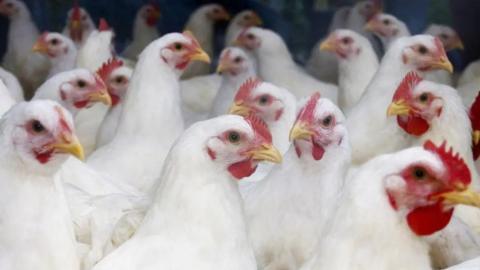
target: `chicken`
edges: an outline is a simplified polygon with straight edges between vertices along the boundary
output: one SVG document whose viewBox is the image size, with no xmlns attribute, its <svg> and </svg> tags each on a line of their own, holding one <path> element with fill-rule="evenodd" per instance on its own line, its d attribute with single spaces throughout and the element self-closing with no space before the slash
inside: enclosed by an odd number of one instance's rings
<svg viewBox="0 0 480 270">
<path fill-rule="evenodd" d="M 425 31 L 424 33 L 434 36 L 438 38 L 442 41 L 444 47 L 447 52 L 455 49 L 459 49 L 463 50 L 463 44 L 460 38 L 454 29 L 450 27 L 445 25 L 431 24 Z M 449 73 L 443 70 L 438 70 L 425 75 L 425 79 L 452 86 L 453 82 L 452 74 Z"/>
<path fill-rule="evenodd" d="M 372 34 L 366 29 L 365 29 L 364 25 L 382 10 L 382 1 L 376 0 L 368 0 L 366 1 L 360 1 L 355 4 L 351 9 L 345 23 L 345 28 L 356 32 L 369 39 L 376 52 L 379 52 L 380 49 L 377 41 Z"/>
<path fill-rule="evenodd" d="M 107 89 L 112 101 L 112 105 L 104 119 L 97 135 L 96 146 L 98 148 L 108 143 L 115 135 L 120 118 L 123 106 L 123 103 L 133 70 L 123 64 L 123 62 L 114 58 L 103 64 L 101 68 L 97 72 L 97 73 L 107 85 Z"/>
<path fill-rule="evenodd" d="M 133 28 L 133 34 L 131 43 L 129 44 L 122 53 L 123 56 L 129 59 L 136 61 L 138 56 L 141 52 L 149 43 L 153 41 L 159 37 L 159 33 L 157 29 L 157 23 L 160 17 L 160 9 L 158 5 L 150 3 L 142 6 L 137 12 L 134 23 Z"/>
<path fill-rule="evenodd" d="M 215 117 L 227 113 L 230 106 L 231 105 L 237 91 L 246 80 L 255 76 L 256 74 L 254 66 L 254 61 L 243 49 L 236 47 L 227 47 L 221 52 L 219 63 L 216 71 L 222 75 L 222 81 L 213 102 L 209 117 Z"/>
<path fill-rule="evenodd" d="M 262 82 L 258 79 L 251 78 L 246 81 L 238 90 L 235 96 L 233 104 L 228 113 L 247 116 L 251 113 L 255 114 L 265 122 L 272 134 L 274 144 L 282 155 L 288 150 L 290 144 L 288 137 L 288 133 L 295 120 L 296 106 L 296 98 L 287 90 L 266 82 Z M 273 164 L 260 164 L 255 173 L 240 183 L 240 191 L 243 196 L 260 181 L 266 177 L 273 167 Z"/>
<path fill-rule="evenodd" d="M 462 102 L 456 90 L 448 86 L 424 80 L 414 72 L 410 72 L 405 77 L 395 92 L 392 101 L 387 111 L 388 116 L 396 116 L 398 125 L 407 133 L 415 138 L 412 144 L 421 145 L 427 141 L 439 144 L 445 139 L 450 147 L 455 149 L 468 166 L 472 176 L 471 186 L 477 189 L 480 188 L 480 182 L 474 163 L 471 146 L 471 124 Z M 450 266 L 480 255 L 480 234 L 476 235 L 472 229 L 480 228 L 480 211 L 469 207 L 459 206 L 454 215 L 469 226 L 456 226 L 456 230 L 444 231 L 432 237 L 432 244 L 437 253 L 445 252 L 440 256 L 436 255 L 441 261 L 436 260 L 432 261 L 439 268 Z M 444 246 L 442 238 L 449 239 L 450 246 Z M 457 246 L 453 243 L 461 241 Z M 459 249 L 463 252 L 454 252 Z"/>
<path fill-rule="evenodd" d="M 401 38 L 394 42 L 381 61 L 379 69 L 373 78 L 359 101 L 349 112 L 347 116 L 347 128 L 351 131 L 350 141 L 352 145 L 352 161 L 356 164 L 361 164 L 379 154 L 392 152 L 406 147 L 409 143 L 409 137 L 403 133 L 393 119 L 386 117 L 385 110 L 389 104 L 397 87 L 405 75 L 410 71 L 414 70 L 422 74 L 426 71 L 438 69 L 444 69 L 452 71 L 452 66 L 447 57 L 441 42 L 432 36 L 424 35 L 413 36 Z"/>
<path fill-rule="evenodd" d="M 66 24 L 62 32 L 66 36 L 71 38 L 76 44 L 77 48 L 81 48 L 83 46 L 92 31 L 96 30 L 95 25 L 90 15 L 87 10 L 79 6 L 78 0 L 74 0 L 72 8 L 68 11 Z"/>
<path fill-rule="evenodd" d="M 77 54 L 77 50 L 72 40 L 65 36 L 59 33 L 51 32 L 44 32 L 38 39 L 34 45 L 32 50 L 43 54 L 49 59 L 51 66 L 48 76 L 49 78 L 56 74 L 64 71 L 68 71 L 74 68 Z"/>
<path fill-rule="evenodd" d="M 477 95 L 478 91 L 480 88 L 480 76 L 467 83 L 458 86 L 457 88 L 458 92 L 462 98 L 463 102 L 464 103 L 466 107 L 471 107 Z"/>
<path fill-rule="evenodd" d="M 36 93 L 33 99 L 48 99 L 53 100 L 59 103 L 71 113 L 75 118 L 81 109 L 88 108 L 98 101 L 108 106 L 110 106 L 112 102 L 106 86 L 102 79 L 96 75 L 85 69 L 74 69 L 72 70 L 58 73 L 49 79 L 37 89 Z"/>
<path fill-rule="evenodd" d="M 73 233 L 71 221 L 61 187 L 54 177 L 69 154 L 83 159 L 82 148 L 77 139 L 74 132 L 73 120 L 69 113 L 58 104 L 52 101 L 32 101 L 17 103 L 2 119 L 1 131 L 0 172 L 0 185 L 2 192 L 0 199 L 0 210 L 1 216 L 0 229 L 2 233 L 0 239 L 0 269 L 5 270 L 79 270 L 79 263 L 75 248 L 75 239 Z"/>
<path fill-rule="evenodd" d="M 469 169 L 462 159 L 452 149 L 448 150 L 445 143 L 438 146 L 427 140 L 423 147 L 410 148 L 393 154 L 381 155 L 365 163 L 346 179 L 343 193 L 339 198 L 329 226 L 320 240 L 313 257 L 300 269 L 305 270 L 328 269 L 344 270 L 351 269 L 364 270 L 388 269 L 395 270 L 399 269 L 421 270 L 432 269 L 429 256 L 429 249 L 424 237 L 441 230 L 450 222 L 456 204 L 480 205 L 480 196 L 468 188 L 471 180 Z"/>
<path fill-rule="evenodd" d="M 373 36 L 360 27 L 370 18 L 377 13 L 380 7 L 375 1 L 360 1 L 353 7 L 344 7 L 337 10 L 334 15 L 328 29 L 329 34 L 338 29 L 349 29 L 358 33 L 359 34 L 364 36 L 370 40 L 372 40 Z M 320 80 L 331 83 L 337 83 L 339 75 L 338 72 L 338 60 L 332 55 L 319 49 L 322 43 L 325 39 L 324 37 L 314 45 L 307 63 L 306 68 L 310 74 Z"/>
<path fill-rule="evenodd" d="M 298 269 L 310 256 L 314 249 L 317 239 L 319 239 L 331 213 L 334 209 L 334 203 L 340 192 L 344 177 L 350 164 L 350 150 L 346 127 L 344 126 L 345 118 L 340 110 L 329 99 L 321 99 L 319 94 L 313 94 L 300 110 L 297 120 L 290 132 L 290 137 L 294 142 L 285 155 L 283 163 L 275 166 L 268 176 L 254 187 L 245 197 L 245 208 L 249 237 L 254 249 L 260 269 Z"/>
<path fill-rule="evenodd" d="M 392 44 L 398 39 L 402 37 L 411 36 L 410 32 L 406 24 L 402 21 L 392 15 L 383 13 L 379 13 L 372 18 L 365 26 L 365 29 L 375 34 L 381 41 L 385 52 L 389 49 Z"/>
<path fill-rule="evenodd" d="M 252 27 L 246 29 L 239 34 L 236 41 L 237 43 L 248 50 L 253 52 L 256 58 L 258 66 L 258 73 L 261 78 L 276 85 L 287 89 L 293 93 L 297 98 L 302 98 L 310 95 L 316 91 L 320 91 L 323 97 L 330 98 L 335 104 L 337 101 L 337 86 L 321 82 L 310 76 L 294 62 L 285 43 L 279 35 L 273 31 L 256 27 Z"/>
<path fill-rule="evenodd" d="M 477 257 L 477 258 L 467 261 L 458 265 L 453 266 L 446 269 L 444 270 L 475 270 L 480 268 L 480 257 Z"/>
<path fill-rule="evenodd" d="M 23 101 L 24 99 L 23 89 L 15 75 L 8 71 L 0 67 L 0 80 L 4 83 L 8 90 L 12 98 L 17 102 Z"/>
<path fill-rule="evenodd" d="M 136 269 L 140 270 L 167 269 L 186 270 L 194 267 L 200 270 L 222 269 L 237 270 L 257 270 L 253 252 L 248 242 L 241 199 L 236 182 L 253 173 L 259 161 L 281 162 L 281 155 L 272 145 L 271 135 L 265 125 L 258 118 L 251 116 L 245 119 L 234 115 L 226 115 L 194 124 L 184 132 L 173 146 L 167 158 L 155 199 L 139 229 L 133 237 L 99 263 L 93 270 L 116 269 Z"/>
<path fill-rule="evenodd" d="M 214 49 L 213 45 L 214 31 L 214 24 L 219 21 L 229 20 L 231 15 L 221 6 L 217 4 L 207 4 L 200 7 L 191 14 L 187 23 L 186 24 L 185 29 L 192 32 L 194 36 L 198 38 L 199 43 L 201 46 L 209 56 L 213 56 Z M 185 79 L 200 75 L 204 75 L 210 73 L 210 66 L 205 63 L 191 63 L 187 69 L 183 74 L 182 78 Z"/>
<path fill-rule="evenodd" d="M 34 90 L 43 82 L 47 75 L 49 70 L 48 60 L 42 55 L 32 52 L 32 47 L 39 35 L 38 29 L 32 20 L 27 6 L 22 2 L 18 0 L 5 0 L 0 2 L 0 14 L 8 17 L 10 22 L 7 39 L 7 50 L 3 58 L 2 65 L 4 68 L 14 73 L 22 84 L 26 97 L 29 98 L 34 95 Z"/>
<path fill-rule="evenodd" d="M 348 111 L 358 102 L 369 83 L 377 71 L 379 63 L 376 55 L 368 39 L 350 30 L 344 30 L 340 29 L 333 32 L 320 46 L 320 50 L 333 52 L 337 57 L 339 61 L 339 93 L 338 102 L 343 111 Z"/>
<path fill-rule="evenodd" d="M 109 143 L 98 149 L 88 158 L 87 163 L 97 171 L 108 176 L 118 182 L 129 185 L 144 193 L 151 192 L 160 174 L 165 156 L 173 143 L 183 130 L 183 122 L 180 105 L 179 86 L 178 79 L 191 60 L 210 61 L 209 57 L 201 48 L 197 41 L 188 33 L 183 34 L 172 33 L 163 36 L 150 44 L 142 53 L 130 81 L 116 134 Z M 141 157 L 135 162 L 131 162 L 134 156 Z"/>
<path fill-rule="evenodd" d="M 225 46 L 231 45 L 235 40 L 238 35 L 244 28 L 254 26 L 259 26 L 263 23 L 259 15 L 252 10 L 245 10 L 235 15 L 229 24 L 226 31 L 225 38 Z"/>
</svg>

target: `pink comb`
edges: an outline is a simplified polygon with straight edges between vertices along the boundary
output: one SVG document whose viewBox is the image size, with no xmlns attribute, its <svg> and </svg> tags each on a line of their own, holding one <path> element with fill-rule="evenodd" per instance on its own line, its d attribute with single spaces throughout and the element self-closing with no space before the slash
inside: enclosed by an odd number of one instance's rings
<svg viewBox="0 0 480 270">
<path fill-rule="evenodd" d="M 193 34 L 193 33 L 187 30 L 182 33 L 182 34 L 188 38 L 186 39 L 189 39 L 191 43 L 194 47 L 200 48 L 201 47 L 199 43 Z"/>
<path fill-rule="evenodd" d="M 406 100 L 412 96 L 412 91 L 423 79 L 414 71 L 410 71 L 403 79 L 402 81 L 395 92 L 392 100 L 394 101 L 401 100 L 401 99 Z"/>
<path fill-rule="evenodd" d="M 100 31 L 106 31 L 110 30 L 110 28 L 107 21 L 105 20 L 107 19 L 101 18 L 100 19 L 98 29 Z"/>
<path fill-rule="evenodd" d="M 258 136 L 257 135 L 261 137 L 263 142 L 272 143 L 272 136 L 267 125 L 266 124 L 263 120 L 253 113 L 252 113 L 248 115 L 245 119 L 250 125 L 254 131 L 256 136 Z"/>
<path fill-rule="evenodd" d="M 300 118 L 303 121 L 309 122 L 313 122 L 314 116 L 314 111 L 316 107 L 317 103 L 321 96 L 319 92 L 317 92 L 311 95 L 311 96 L 303 108 L 302 108 L 297 117 L 297 122 Z"/>
<path fill-rule="evenodd" d="M 123 66 L 123 61 L 119 60 L 115 58 L 110 58 L 110 59 L 103 63 L 101 67 L 97 70 L 97 74 L 103 81 L 107 81 L 111 73 L 116 69 L 122 66 Z"/>
<path fill-rule="evenodd" d="M 463 160 L 458 153 L 454 153 L 451 147 L 448 151 L 446 148 L 446 140 L 438 147 L 431 141 L 429 140 L 424 143 L 423 147 L 424 149 L 437 155 L 441 160 L 446 169 L 448 176 L 450 181 L 461 181 L 465 185 L 469 185 L 471 181 L 471 177 L 469 169 Z"/>
<path fill-rule="evenodd" d="M 237 92 L 234 99 L 235 102 L 241 102 L 246 100 L 250 94 L 252 90 L 259 86 L 259 85 L 262 81 L 258 78 L 254 77 L 247 79 L 240 87 L 237 91 Z"/>
</svg>

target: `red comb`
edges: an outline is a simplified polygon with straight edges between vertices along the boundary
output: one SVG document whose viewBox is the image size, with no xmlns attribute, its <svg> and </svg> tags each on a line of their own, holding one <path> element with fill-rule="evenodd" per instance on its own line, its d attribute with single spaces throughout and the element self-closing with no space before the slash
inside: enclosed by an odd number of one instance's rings
<svg viewBox="0 0 480 270">
<path fill-rule="evenodd" d="M 123 66 L 123 61 L 119 60 L 115 58 L 110 58 L 110 59 L 103 63 L 101 67 L 97 70 L 97 74 L 103 81 L 107 81 L 108 78 L 113 71 L 119 67 Z"/>
<path fill-rule="evenodd" d="M 73 6 L 71 18 L 73 20 L 77 20 L 77 21 L 81 20 L 81 16 L 80 7 L 78 2 L 77 0 L 73 2 Z"/>
<path fill-rule="evenodd" d="M 255 89 L 262 82 L 259 78 L 253 77 L 248 79 L 240 86 L 240 87 L 237 91 L 236 95 L 235 96 L 234 101 L 237 102 L 245 101 L 248 97 L 253 89 Z"/>
<path fill-rule="evenodd" d="M 107 21 L 105 20 L 107 19 L 101 18 L 100 19 L 98 29 L 100 31 L 106 31 L 110 30 L 110 28 Z"/>
<path fill-rule="evenodd" d="M 395 92 L 392 100 L 395 101 L 402 99 L 405 100 L 409 99 L 412 95 L 412 91 L 423 79 L 414 71 L 410 71 L 403 79 L 402 81 Z"/>
<path fill-rule="evenodd" d="M 454 153 L 451 147 L 448 151 L 446 145 L 446 140 L 438 147 L 431 141 L 429 140 L 424 143 L 423 147 L 424 149 L 437 155 L 441 160 L 446 169 L 447 175 L 450 181 L 461 181 L 465 185 L 469 185 L 471 181 L 471 177 L 469 169 L 463 160 L 458 153 Z"/>
<path fill-rule="evenodd" d="M 263 142 L 272 143 L 272 136 L 268 127 L 264 121 L 256 115 L 252 113 L 245 117 L 245 119 L 250 125 L 254 131 L 256 136 L 258 136 L 257 135 L 261 137 Z"/>
<path fill-rule="evenodd" d="M 311 95 L 311 96 L 303 108 L 302 108 L 297 117 L 297 120 L 301 119 L 302 120 L 308 122 L 312 122 L 314 118 L 314 111 L 316 107 L 317 102 L 320 98 L 321 96 L 319 92 L 317 92 Z"/>
<path fill-rule="evenodd" d="M 480 90 L 479 92 L 473 103 L 470 108 L 469 113 L 469 117 L 471 122 L 472 130 L 473 131 L 479 131 L 480 129 Z M 473 156 L 474 160 L 477 160 L 480 155 L 480 144 L 474 145 L 476 144 L 472 143 L 472 148 Z"/>
</svg>

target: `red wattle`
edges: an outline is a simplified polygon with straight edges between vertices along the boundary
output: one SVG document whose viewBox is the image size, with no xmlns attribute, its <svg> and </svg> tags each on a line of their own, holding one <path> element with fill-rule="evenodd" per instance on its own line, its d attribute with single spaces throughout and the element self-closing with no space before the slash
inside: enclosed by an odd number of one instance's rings
<svg viewBox="0 0 480 270">
<path fill-rule="evenodd" d="M 47 163 L 50 159 L 52 155 L 53 151 L 54 150 L 49 150 L 49 151 L 41 153 L 35 153 L 35 156 L 38 161 L 42 164 L 43 164 Z"/>
<path fill-rule="evenodd" d="M 315 160 L 320 160 L 323 156 L 325 152 L 324 148 L 316 143 L 314 142 L 312 142 L 312 155 Z"/>
<path fill-rule="evenodd" d="M 257 166 L 255 165 L 251 159 L 249 159 L 239 162 L 233 164 L 228 167 L 228 171 L 238 180 L 240 180 L 245 177 L 247 177 L 251 175 L 255 172 Z"/>
<path fill-rule="evenodd" d="M 420 236 L 430 235 L 442 229 L 447 226 L 452 216 L 453 212 L 453 208 L 448 210 L 444 211 L 441 202 L 437 202 L 436 204 L 428 206 L 416 208 L 407 215 L 407 222 L 411 230 L 416 234 Z"/>
<path fill-rule="evenodd" d="M 74 103 L 74 106 L 79 109 L 84 108 L 88 105 L 89 101 L 87 100 L 83 100 L 85 101 L 79 101 Z"/>
<path fill-rule="evenodd" d="M 429 125 L 427 121 L 422 118 L 412 115 L 408 115 L 410 116 L 398 116 L 397 118 L 397 122 L 400 127 L 406 132 L 411 135 L 418 136 L 420 136 L 427 132 L 429 128 Z"/>
<path fill-rule="evenodd" d="M 112 104 L 112 107 L 116 106 L 120 101 L 120 97 L 118 95 L 112 94 L 110 93 L 111 100 Z"/>
<path fill-rule="evenodd" d="M 477 160 L 480 155 L 480 144 L 475 145 L 474 146 L 472 142 L 472 146 L 473 156 L 474 160 Z"/>
</svg>

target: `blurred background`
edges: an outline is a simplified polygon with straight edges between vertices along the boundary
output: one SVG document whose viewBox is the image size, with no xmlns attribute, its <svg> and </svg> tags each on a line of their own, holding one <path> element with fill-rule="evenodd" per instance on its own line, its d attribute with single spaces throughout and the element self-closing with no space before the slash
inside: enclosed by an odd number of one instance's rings
<svg viewBox="0 0 480 270">
<path fill-rule="evenodd" d="M 132 26 L 137 9 L 144 3 L 155 2 L 160 5 L 162 15 L 158 25 L 159 30 L 163 33 L 182 30 L 191 12 L 202 4 L 215 2 L 224 5 L 230 13 L 234 14 L 245 9 L 253 9 L 262 17 L 265 27 L 270 28 L 280 33 L 287 42 L 296 60 L 302 64 L 307 58 L 313 45 L 326 34 L 330 21 L 335 10 L 346 5 L 350 5 L 357 1 L 351 0 L 223 0 L 214 1 L 192 0 L 79 0 L 80 5 L 86 8 L 97 23 L 100 17 L 106 18 L 109 24 L 116 30 L 116 48 L 120 52 L 131 37 Z M 450 52 L 450 57 L 456 68 L 461 69 L 474 60 L 480 58 L 480 0 L 383 0 L 384 12 L 395 15 L 406 23 L 413 34 L 420 33 L 431 23 L 438 23 L 452 26 L 458 33 L 464 42 L 465 50 Z M 72 0 L 24 0 L 31 10 L 32 15 L 40 30 L 61 31 L 65 24 L 67 10 L 72 6 Z M 5 50 L 8 20 L 0 16 L 0 52 L 2 56 Z M 223 35 L 217 35 L 217 51 L 222 48 Z M 217 25 L 217 33 L 223 33 L 227 23 Z"/>
</svg>

